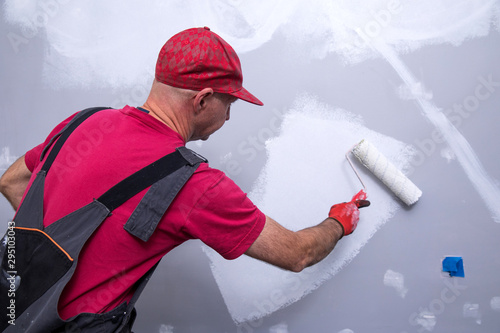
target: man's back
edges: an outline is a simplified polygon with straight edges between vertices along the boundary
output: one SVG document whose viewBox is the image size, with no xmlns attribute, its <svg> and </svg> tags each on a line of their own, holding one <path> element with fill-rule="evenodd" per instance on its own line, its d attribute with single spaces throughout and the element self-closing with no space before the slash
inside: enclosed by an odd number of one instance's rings
<svg viewBox="0 0 500 333">
<path fill-rule="evenodd" d="M 202 165 L 175 199 L 153 236 L 146 243 L 123 230 L 124 225 L 146 191 L 140 193 L 115 210 L 90 239 L 82 251 L 75 274 L 63 293 L 59 305 L 61 318 L 68 318 L 80 312 L 104 312 L 130 299 L 133 284 L 169 251 L 186 240 L 193 238 L 200 238 L 228 258 L 238 257 L 246 250 L 245 239 L 254 239 L 261 229 L 254 226 L 262 226 L 264 217 L 237 187 L 221 172 Z M 92 201 L 121 180 L 150 163 L 184 145 L 183 139 L 169 128 L 146 113 L 130 107 L 119 110 L 103 110 L 87 119 L 68 139 L 55 161 L 46 179 L 44 205 L 44 222 L 46 226 Z M 44 143 L 26 154 L 26 164 L 35 175 L 41 164 L 37 164 Z M 238 212 L 245 219 L 232 227 L 233 222 L 234 212 Z M 224 202 L 233 209 L 231 214 L 220 204 Z M 49 137 L 58 131 L 67 122 L 62 122 Z"/>
</svg>

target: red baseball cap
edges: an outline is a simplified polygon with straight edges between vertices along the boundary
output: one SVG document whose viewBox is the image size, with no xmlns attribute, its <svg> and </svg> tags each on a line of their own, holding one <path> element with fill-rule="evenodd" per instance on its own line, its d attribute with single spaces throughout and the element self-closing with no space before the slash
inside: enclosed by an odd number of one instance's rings
<svg viewBox="0 0 500 333">
<path fill-rule="evenodd" d="M 205 88 L 211 88 L 216 92 L 228 94 L 248 102 L 258 105 L 264 104 L 249 92 L 242 85 L 243 78 L 240 61 L 234 49 L 219 36 L 211 31 L 208 27 L 188 29 L 176 34 L 167 41 L 160 51 L 157 62 L 155 76 L 157 81 L 174 87 L 199 91 Z"/>
</svg>

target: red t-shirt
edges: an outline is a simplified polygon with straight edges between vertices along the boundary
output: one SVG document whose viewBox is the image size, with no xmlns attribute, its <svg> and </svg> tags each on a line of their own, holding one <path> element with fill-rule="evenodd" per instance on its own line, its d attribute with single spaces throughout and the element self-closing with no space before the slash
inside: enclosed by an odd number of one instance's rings
<svg viewBox="0 0 500 333">
<path fill-rule="evenodd" d="M 123 226 L 147 190 L 141 192 L 113 211 L 91 237 L 82 250 L 75 273 L 62 294 L 59 303 L 59 311 L 62 318 L 67 319 L 81 312 L 103 313 L 130 299 L 134 283 L 168 252 L 188 239 L 199 239 L 222 255 L 225 259 L 233 259 L 243 254 L 260 234 L 265 223 L 265 215 L 251 202 L 243 191 L 221 171 L 209 167 L 206 163 L 202 163 L 174 200 L 148 242 L 144 242 L 125 231 Z M 59 153 L 47 175 L 45 183 L 44 208 L 44 225 L 46 226 L 89 203 L 121 180 L 145 166 L 185 144 L 181 136 L 167 126 L 146 113 L 128 106 L 123 109 L 101 111 L 84 121 L 70 136 Z M 56 126 L 44 143 L 27 152 L 25 156 L 26 165 L 33 174 L 30 184 L 43 163 L 39 161 L 42 150 L 48 143 L 51 137 L 58 133 L 73 116 Z"/>
</svg>

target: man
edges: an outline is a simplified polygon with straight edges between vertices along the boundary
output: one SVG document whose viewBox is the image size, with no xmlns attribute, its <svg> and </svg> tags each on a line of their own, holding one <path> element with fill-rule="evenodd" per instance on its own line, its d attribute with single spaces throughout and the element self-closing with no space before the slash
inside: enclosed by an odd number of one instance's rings
<svg viewBox="0 0 500 333">
<path fill-rule="evenodd" d="M 358 208 L 369 205 L 363 192 L 355 196 L 351 202 L 335 205 L 330 210 L 329 217 L 317 226 L 294 232 L 285 228 L 259 210 L 239 187 L 221 172 L 202 163 L 175 198 L 147 243 L 127 233 L 123 227 L 146 191 L 141 192 L 113 211 L 88 241 L 80 254 L 76 271 L 62 293 L 58 307 L 61 318 L 68 319 L 82 312 L 105 313 L 130 300 L 134 291 L 134 284 L 169 251 L 189 239 L 200 239 L 227 259 L 233 259 L 245 254 L 291 271 L 297 272 L 320 261 L 330 253 L 339 239 L 353 231 L 359 218 Z M 100 111 L 83 122 L 71 135 L 63 146 L 45 180 L 44 209 L 43 222 L 46 226 L 84 206 L 129 175 L 190 141 L 207 139 L 229 119 L 231 104 L 238 99 L 259 105 L 264 104 L 242 87 L 242 74 L 239 59 L 229 44 L 207 28 L 187 29 L 172 37 L 162 48 L 157 61 L 155 77 L 149 97 L 141 108 L 127 106 L 122 109 Z M 45 142 L 29 151 L 9 168 L 0 180 L 0 190 L 16 210 L 19 206 L 26 191 L 44 162 L 40 158 L 45 147 L 51 147 L 51 140 L 73 117 L 73 115 L 55 128 Z"/>
</svg>

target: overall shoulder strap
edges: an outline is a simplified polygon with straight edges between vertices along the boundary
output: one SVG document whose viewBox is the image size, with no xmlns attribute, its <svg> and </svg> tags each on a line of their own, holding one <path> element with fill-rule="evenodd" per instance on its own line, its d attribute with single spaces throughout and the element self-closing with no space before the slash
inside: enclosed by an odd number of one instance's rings
<svg viewBox="0 0 500 333">
<path fill-rule="evenodd" d="M 150 238 L 164 214 L 178 193 L 184 185 L 201 163 L 207 162 L 207 160 L 201 156 L 185 147 L 178 147 L 175 153 L 181 156 L 185 161 L 183 165 L 153 184 L 136 208 L 128 220 L 124 227 L 128 232 L 146 242 Z"/>
<path fill-rule="evenodd" d="M 186 165 L 193 166 L 197 163 L 199 164 L 202 161 L 193 162 L 193 158 L 185 153 L 186 147 L 179 147 L 174 152 L 162 157 L 154 162 L 121 181 L 103 194 L 97 200 L 106 206 L 111 212 L 136 194 Z"/>
<path fill-rule="evenodd" d="M 108 109 L 104 107 L 95 107 L 86 109 L 78 113 L 58 134 L 53 137 L 42 153 L 42 159 L 54 141 L 58 138 L 60 139 L 55 143 L 53 148 L 50 152 L 40 171 L 36 176 L 25 197 L 17 211 L 14 219 L 18 226 L 33 228 L 43 230 L 43 204 L 45 177 L 55 159 L 63 144 L 76 127 L 93 114 L 101 110 Z"/>
<path fill-rule="evenodd" d="M 84 121 L 91 116 L 97 112 L 102 110 L 109 109 L 109 107 L 92 107 L 81 111 L 56 135 L 52 138 L 42 152 L 40 160 L 42 160 L 54 141 L 58 139 L 54 146 L 50 152 L 41 170 L 47 172 L 54 161 L 61 148 L 67 139 L 74 130 Z"/>
<path fill-rule="evenodd" d="M 123 228 L 128 232 L 146 242 L 153 233 L 161 219 L 175 197 L 200 164 L 208 162 L 205 158 L 193 151 L 185 147 L 177 147 L 176 152 L 183 156 L 188 163 L 153 184 L 136 208 Z M 127 311 L 120 329 L 130 324 L 129 320 L 134 320 L 134 306 L 139 297 L 152 276 L 159 263 L 159 261 L 137 282 L 135 292 L 127 306 Z"/>
</svg>

